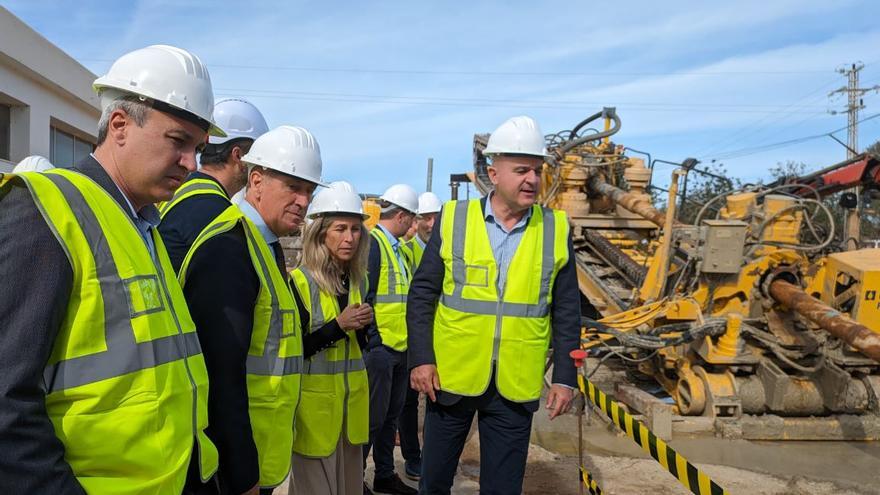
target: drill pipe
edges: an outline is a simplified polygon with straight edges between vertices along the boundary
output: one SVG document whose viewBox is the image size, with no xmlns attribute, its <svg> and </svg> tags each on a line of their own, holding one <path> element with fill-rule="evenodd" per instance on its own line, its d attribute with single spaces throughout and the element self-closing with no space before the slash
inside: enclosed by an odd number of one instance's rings
<svg viewBox="0 0 880 495">
<path fill-rule="evenodd" d="M 645 200 L 605 182 L 599 175 L 593 175 L 588 181 L 588 187 L 594 193 L 603 195 L 608 197 L 625 209 L 643 217 L 661 227 L 665 226 L 665 218 L 664 214 L 655 209 L 648 200 Z"/>
<path fill-rule="evenodd" d="M 609 241 L 602 235 L 589 229 L 584 229 L 583 232 L 585 238 L 601 256 L 614 265 L 625 274 L 631 283 L 637 286 L 643 281 L 648 269 L 639 264 L 620 249 Z"/>
<path fill-rule="evenodd" d="M 833 335 L 841 339 L 864 355 L 880 363 L 880 334 L 876 333 L 804 292 L 802 289 L 782 279 L 775 279 L 769 286 L 769 293 L 774 300 L 786 306 Z"/>
</svg>

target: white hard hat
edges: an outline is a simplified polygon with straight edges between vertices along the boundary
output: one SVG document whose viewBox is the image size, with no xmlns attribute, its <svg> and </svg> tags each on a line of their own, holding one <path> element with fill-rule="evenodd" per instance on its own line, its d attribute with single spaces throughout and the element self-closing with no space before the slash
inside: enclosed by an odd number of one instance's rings
<svg viewBox="0 0 880 495">
<path fill-rule="evenodd" d="M 405 184 L 395 184 L 388 188 L 379 198 L 393 204 L 414 214 L 418 212 L 419 203 L 416 191 L 411 187 Z"/>
<path fill-rule="evenodd" d="M 352 184 L 347 181 L 340 180 L 338 181 L 334 181 L 329 183 L 327 187 L 346 191 L 358 195 L 357 191 Z"/>
<path fill-rule="evenodd" d="M 179 112 L 181 118 L 190 118 L 206 128 L 210 135 L 224 137 L 226 133 L 212 121 L 214 105 L 212 84 L 206 67 L 197 56 L 183 49 L 165 45 L 153 45 L 127 53 L 115 61 L 107 73 L 94 81 L 93 88 L 101 97 L 103 108 L 124 94 L 130 94 L 150 99 L 155 103 L 153 108 L 170 113 Z"/>
<path fill-rule="evenodd" d="M 12 173 L 31 172 L 43 172 L 55 168 L 49 160 L 42 156 L 38 155 L 31 155 L 20 161 L 14 168 Z"/>
<path fill-rule="evenodd" d="M 221 144 L 233 139 L 246 138 L 255 139 L 269 130 L 268 126 L 261 112 L 251 103 L 243 99 L 229 98 L 216 102 L 213 111 L 213 119 L 216 125 L 223 129 L 226 134 L 226 138 L 213 136 L 209 136 L 209 144 Z"/>
<path fill-rule="evenodd" d="M 255 140 L 248 153 L 242 157 L 242 162 L 251 165 L 261 166 L 267 168 L 323 186 L 327 186 L 321 180 L 322 164 L 318 142 L 309 131 L 301 127 L 282 125 L 263 134 Z"/>
<path fill-rule="evenodd" d="M 425 192 L 418 196 L 418 214 L 422 215 L 441 212 L 442 207 L 442 203 L 438 196 L 431 192 Z"/>
<path fill-rule="evenodd" d="M 338 181 L 329 184 L 327 189 L 323 190 L 317 194 L 311 203 L 307 217 L 311 219 L 324 214 L 348 214 L 359 215 L 364 219 L 368 219 L 369 215 L 364 214 L 362 201 L 351 184 L 344 181 Z"/>
<path fill-rule="evenodd" d="M 543 133 L 535 120 L 526 116 L 517 116 L 507 120 L 496 129 L 490 136 L 486 147 L 483 151 L 483 155 L 502 154 L 517 154 L 537 156 L 543 157 L 547 155 Z"/>
</svg>

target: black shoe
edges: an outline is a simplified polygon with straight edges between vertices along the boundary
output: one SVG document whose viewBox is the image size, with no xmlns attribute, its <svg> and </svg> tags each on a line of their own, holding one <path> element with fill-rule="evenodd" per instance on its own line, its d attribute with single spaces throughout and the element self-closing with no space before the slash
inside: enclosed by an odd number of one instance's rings
<svg viewBox="0 0 880 495">
<path fill-rule="evenodd" d="M 373 489 L 376 493 L 383 493 L 397 495 L 417 495 L 418 491 L 404 483 L 397 474 L 394 474 L 388 478 L 378 479 L 374 480 Z"/>
<path fill-rule="evenodd" d="M 363 495 L 373 495 L 373 493 L 369 488 L 365 482 L 363 485 Z"/>
<path fill-rule="evenodd" d="M 421 459 L 417 459 L 412 461 L 407 460 L 404 465 L 405 471 L 405 476 L 409 479 L 415 481 L 419 481 L 421 476 L 420 477 L 421 467 Z"/>
</svg>

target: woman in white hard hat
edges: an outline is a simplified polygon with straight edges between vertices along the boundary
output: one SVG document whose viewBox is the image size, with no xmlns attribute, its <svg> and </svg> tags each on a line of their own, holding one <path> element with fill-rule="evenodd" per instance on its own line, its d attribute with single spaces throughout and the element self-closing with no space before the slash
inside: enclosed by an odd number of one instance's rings
<svg viewBox="0 0 880 495">
<path fill-rule="evenodd" d="M 303 352 L 306 359 L 303 370 L 300 400 L 295 418 L 292 468 L 291 493 L 302 494 L 324 493 L 345 494 L 360 494 L 363 486 L 362 445 L 367 444 L 369 432 L 369 401 L 368 378 L 355 332 L 362 329 L 373 317 L 372 307 L 362 302 L 365 291 L 368 248 L 367 231 L 363 222 L 366 218 L 360 198 L 349 184 L 337 181 L 314 198 L 308 216 L 311 220 L 303 233 L 303 255 L 301 266 L 290 274 L 303 329 Z"/>
</svg>

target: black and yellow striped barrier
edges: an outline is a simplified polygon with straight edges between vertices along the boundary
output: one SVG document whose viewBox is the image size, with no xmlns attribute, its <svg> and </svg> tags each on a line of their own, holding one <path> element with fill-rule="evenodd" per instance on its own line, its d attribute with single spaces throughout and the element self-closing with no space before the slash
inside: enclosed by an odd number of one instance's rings
<svg viewBox="0 0 880 495">
<path fill-rule="evenodd" d="M 580 474 L 580 478 L 584 485 L 589 491 L 591 495 L 602 495 L 603 493 L 601 489 L 597 483 L 586 469 L 581 466 L 579 469 Z"/>
<path fill-rule="evenodd" d="M 729 495 L 726 491 L 663 441 L 655 436 L 644 424 L 634 418 L 619 405 L 616 401 L 612 400 L 581 374 L 577 374 L 580 391 L 612 421 L 666 470 L 678 479 L 680 483 L 696 495 Z"/>
</svg>

